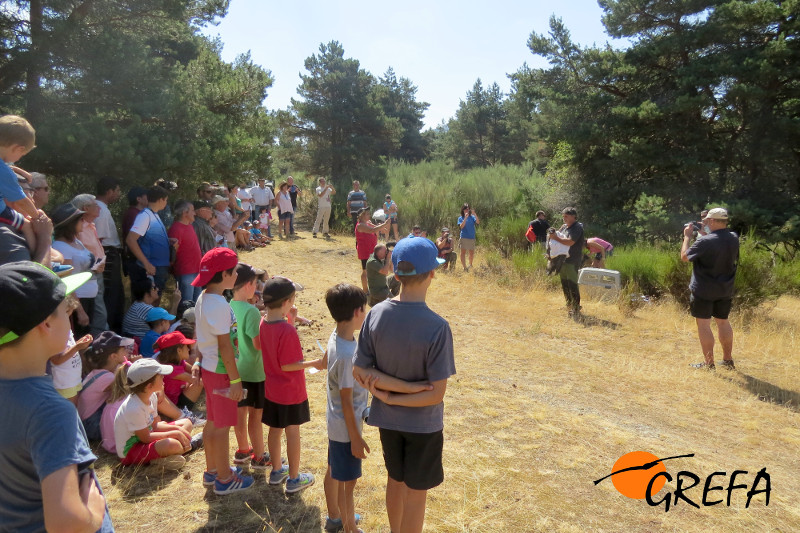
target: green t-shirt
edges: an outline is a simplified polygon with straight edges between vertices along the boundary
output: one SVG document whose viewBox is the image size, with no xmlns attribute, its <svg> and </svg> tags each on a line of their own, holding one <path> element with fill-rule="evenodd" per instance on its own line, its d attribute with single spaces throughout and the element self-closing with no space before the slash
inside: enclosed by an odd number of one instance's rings
<svg viewBox="0 0 800 533">
<path fill-rule="evenodd" d="M 368 286 L 370 294 L 375 295 L 388 294 L 390 293 L 387 281 L 387 275 L 380 272 L 380 270 L 384 268 L 385 262 L 378 261 L 373 255 L 368 261 L 366 266 Z"/>
<path fill-rule="evenodd" d="M 261 316 L 257 308 L 248 302 L 232 300 L 230 305 L 235 315 L 237 324 L 238 353 L 237 366 L 241 379 L 250 382 L 265 382 L 265 376 L 261 351 L 254 348 L 252 339 L 259 335 Z"/>
</svg>

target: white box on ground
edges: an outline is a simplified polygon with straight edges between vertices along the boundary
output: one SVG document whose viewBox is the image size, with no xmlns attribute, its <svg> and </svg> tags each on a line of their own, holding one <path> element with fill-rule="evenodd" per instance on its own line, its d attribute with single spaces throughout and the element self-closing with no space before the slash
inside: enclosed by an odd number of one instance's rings
<svg viewBox="0 0 800 533">
<path fill-rule="evenodd" d="M 619 271 L 595 268 L 584 268 L 579 271 L 578 283 L 588 288 L 591 295 L 599 297 L 600 299 L 616 297 L 621 287 L 621 279 Z"/>
</svg>

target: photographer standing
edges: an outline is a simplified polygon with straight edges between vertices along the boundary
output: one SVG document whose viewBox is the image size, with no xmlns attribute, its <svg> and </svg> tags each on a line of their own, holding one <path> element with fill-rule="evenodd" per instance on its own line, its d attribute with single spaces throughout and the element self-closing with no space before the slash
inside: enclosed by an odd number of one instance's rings
<svg viewBox="0 0 800 533">
<path fill-rule="evenodd" d="M 704 362 L 691 365 L 696 368 L 714 369 L 715 365 L 713 352 L 715 340 L 711 328 L 711 317 L 715 319 L 718 330 L 719 341 L 723 350 L 723 360 L 721 364 L 724 368 L 735 369 L 732 357 L 733 333 L 728 317 L 730 312 L 739 255 L 739 237 L 728 229 L 728 212 L 722 208 L 715 208 L 708 211 L 702 221 L 704 234 L 689 246 L 695 229 L 690 223 L 685 226 L 681 255 L 682 262 L 693 262 L 693 270 L 689 287 L 691 292 L 690 309 L 692 316 L 696 318 L 699 338 L 704 357 Z"/>
<path fill-rule="evenodd" d="M 368 305 L 373 306 L 400 293 L 400 283 L 395 278 L 393 274 L 392 253 L 386 246 L 394 246 L 395 243 L 390 242 L 385 245 L 379 244 L 375 246 L 373 254 L 367 262 L 366 268 L 368 287 Z"/>
</svg>

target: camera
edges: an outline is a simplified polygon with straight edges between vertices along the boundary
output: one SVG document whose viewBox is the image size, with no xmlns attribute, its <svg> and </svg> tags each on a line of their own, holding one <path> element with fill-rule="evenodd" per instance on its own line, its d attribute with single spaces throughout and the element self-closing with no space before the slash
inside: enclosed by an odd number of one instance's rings
<svg viewBox="0 0 800 533">
<path fill-rule="evenodd" d="M 396 246 L 397 242 L 395 241 L 389 241 L 385 243 L 386 248 L 389 250 L 393 249 Z"/>
<path fill-rule="evenodd" d="M 699 222 L 695 221 L 684 224 L 684 227 L 693 226 L 694 230 L 698 231 L 702 230 L 702 224 Z"/>
</svg>

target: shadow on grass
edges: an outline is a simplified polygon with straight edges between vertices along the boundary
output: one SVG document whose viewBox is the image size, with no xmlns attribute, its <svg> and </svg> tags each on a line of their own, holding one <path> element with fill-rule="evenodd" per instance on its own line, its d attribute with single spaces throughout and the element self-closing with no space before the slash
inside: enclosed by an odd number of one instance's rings
<svg viewBox="0 0 800 533">
<path fill-rule="evenodd" d="M 572 318 L 576 323 L 581 324 L 586 327 L 602 327 L 610 329 L 616 329 L 622 326 L 620 324 L 581 313 L 574 316 Z"/>
<path fill-rule="evenodd" d="M 800 411 L 800 393 L 780 387 L 746 374 L 739 373 L 738 375 L 743 378 L 744 382 L 739 381 L 746 389 L 757 396 L 760 400 L 784 406 L 794 411 Z M 735 381 L 732 377 L 730 381 Z"/>
<path fill-rule="evenodd" d="M 138 465 L 124 466 L 117 461 L 112 467 L 108 462 L 111 469 L 111 483 L 122 495 L 123 500 L 130 501 L 135 501 L 163 489 L 176 478 L 185 475 L 180 471 L 167 471 L 160 467 L 147 465 Z"/>
<path fill-rule="evenodd" d="M 315 531 L 322 531 L 321 510 L 317 505 L 307 505 L 303 499 L 302 492 L 288 495 L 283 491 L 283 485 L 273 486 L 267 483 L 263 472 L 249 472 L 256 480 L 252 488 L 240 493 L 223 496 L 216 495 L 209 487 L 204 498 L 208 505 L 208 522 L 194 531 L 199 533 L 224 532 L 252 532 L 285 533 Z"/>
</svg>

